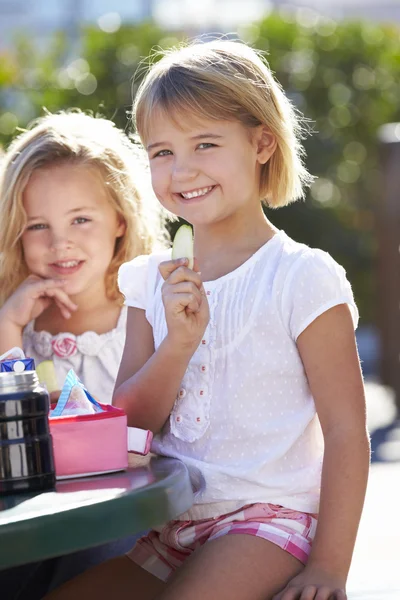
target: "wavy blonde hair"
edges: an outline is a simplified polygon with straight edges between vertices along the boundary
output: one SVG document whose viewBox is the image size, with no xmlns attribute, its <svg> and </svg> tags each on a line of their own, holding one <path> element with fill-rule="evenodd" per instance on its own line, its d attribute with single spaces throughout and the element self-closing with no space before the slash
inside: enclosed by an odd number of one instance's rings
<svg viewBox="0 0 400 600">
<path fill-rule="evenodd" d="M 145 145 L 155 108 L 161 109 L 178 124 L 184 116 L 186 121 L 188 116 L 221 120 L 237 120 L 249 129 L 264 124 L 277 139 L 276 150 L 268 162 L 262 166 L 259 185 L 260 198 L 274 209 L 304 197 L 304 188 L 314 180 L 303 164 L 304 151 L 301 140 L 305 133 L 305 120 L 292 105 L 273 76 L 269 67 L 258 52 L 240 41 L 216 40 L 208 42 L 196 42 L 170 50 L 154 53 L 149 71 L 139 87 L 133 105 L 134 124 L 139 135 Z M 161 53 L 162 59 L 154 63 Z"/>
<path fill-rule="evenodd" d="M 146 160 L 141 150 L 134 145 L 128 137 L 109 120 L 90 116 L 78 111 L 63 111 L 56 114 L 48 114 L 32 123 L 31 128 L 19 135 L 11 144 L 1 162 L 0 171 L 0 277 L 0 307 L 29 274 L 23 255 L 21 236 L 26 225 L 26 215 L 23 205 L 23 193 L 31 175 L 35 170 L 61 164 L 84 166 L 96 169 L 107 190 L 109 199 L 118 216 L 127 225 L 124 235 L 116 241 L 114 254 L 106 275 L 106 290 L 109 298 L 123 302 L 117 283 L 117 273 L 120 265 L 140 254 L 148 254 L 157 246 L 163 246 L 164 219 L 158 203 L 152 192 L 145 173 Z M 141 199 L 145 193 L 146 203 Z"/>
</svg>

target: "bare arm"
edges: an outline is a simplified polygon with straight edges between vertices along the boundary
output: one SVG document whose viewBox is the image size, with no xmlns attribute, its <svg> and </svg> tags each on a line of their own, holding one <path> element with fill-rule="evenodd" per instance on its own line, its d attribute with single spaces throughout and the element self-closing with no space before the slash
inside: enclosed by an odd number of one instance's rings
<svg viewBox="0 0 400 600">
<path fill-rule="evenodd" d="M 314 599 L 318 593 L 318 600 L 328 600 L 331 596 L 340 600 L 345 598 L 345 585 L 350 566 L 365 495 L 368 476 L 370 452 L 366 423 L 366 414 L 364 390 L 350 312 L 347 305 L 339 305 L 329 310 L 318 318 L 299 336 L 297 343 L 314 399 L 324 436 L 325 448 L 322 474 L 320 508 L 317 531 L 308 563 L 303 573 L 296 577 L 276 598 L 280 600 L 290 600 L 301 597 L 295 594 L 295 590 L 301 588 L 308 592 L 307 598 Z"/>
<path fill-rule="evenodd" d="M 128 425 L 150 430 L 156 433 L 161 429 L 167 419 L 175 401 L 181 382 L 192 354 L 183 348 L 176 347 L 167 337 L 163 341 L 155 353 L 152 329 L 145 316 L 145 311 L 137 308 L 129 308 L 128 312 L 126 341 L 121 363 L 116 381 L 113 399 L 113 404 L 121 408 L 128 414 Z"/>
<path fill-rule="evenodd" d="M 181 382 L 191 358 L 198 346 L 208 322 L 208 303 L 202 291 L 202 284 L 198 274 L 184 266 L 187 263 L 178 260 L 165 262 L 160 265 L 160 271 L 165 281 L 163 288 L 163 300 L 168 330 L 167 335 L 155 352 L 152 328 L 146 319 L 144 310 L 130 308 L 128 314 L 126 342 L 113 396 L 113 403 L 124 409 L 128 416 L 128 424 L 157 432 L 161 429 L 168 417 L 174 404 Z"/>
<path fill-rule="evenodd" d="M 9 350 L 14 347 L 18 347 L 22 349 L 22 328 L 17 326 L 2 318 L 1 310 L 0 313 L 0 356 Z"/>
</svg>

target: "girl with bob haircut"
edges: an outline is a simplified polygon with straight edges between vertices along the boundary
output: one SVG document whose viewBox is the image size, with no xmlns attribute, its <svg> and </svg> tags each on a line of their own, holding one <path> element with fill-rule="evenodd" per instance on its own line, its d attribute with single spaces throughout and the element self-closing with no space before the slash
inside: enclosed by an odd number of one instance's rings
<svg viewBox="0 0 400 600">
<path fill-rule="evenodd" d="M 259 54 L 246 45 L 228 41 L 216 41 L 210 44 L 198 44 L 181 48 L 178 54 L 168 50 L 162 60 L 154 64 L 150 77 L 143 82 L 135 99 L 133 115 L 135 119 L 137 131 L 145 146 L 151 125 L 153 109 L 160 108 L 179 125 L 182 119 L 189 111 L 192 117 L 202 119 L 239 121 L 248 131 L 262 124 L 267 124 L 276 141 L 276 149 L 271 158 L 260 170 L 259 197 L 275 209 L 305 196 L 303 187 L 314 181 L 302 163 L 304 152 L 300 139 L 306 134 L 303 122 Z"/>
<path fill-rule="evenodd" d="M 365 493 L 369 463 L 369 442 L 366 430 L 364 389 L 353 331 L 359 316 L 344 270 L 327 253 L 295 242 L 265 217 L 260 200 L 276 208 L 301 197 L 311 178 L 302 162 L 301 121 L 260 55 L 243 43 L 223 40 L 189 45 L 169 52 L 150 69 L 138 91 L 133 108 L 137 130 L 148 152 L 154 192 L 165 209 L 189 222 L 194 228 L 194 267 L 186 257 L 171 259 L 170 251 L 137 258 L 120 267 L 119 284 L 129 310 L 126 342 L 112 402 L 126 410 L 129 424 L 154 431 L 153 453 L 179 459 L 187 465 L 194 489 L 193 508 L 140 539 L 129 554 L 99 566 L 50 596 L 58 600 L 89 597 L 151 600 L 221 600 L 344 600 L 346 583 Z M 134 342 L 137 330 L 141 331 L 141 346 Z"/>
</svg>

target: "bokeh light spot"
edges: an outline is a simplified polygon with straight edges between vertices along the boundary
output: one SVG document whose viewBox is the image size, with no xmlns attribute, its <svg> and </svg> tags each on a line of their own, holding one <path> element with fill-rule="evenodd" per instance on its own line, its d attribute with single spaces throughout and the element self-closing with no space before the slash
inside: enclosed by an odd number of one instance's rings
<svg viewBox="0 0 400 600">
<path fill-rule="evenodd" d="M 92 73 L 88 73 L 84 75 L 77 79 L 75 84 L 78 92 L 84 95 L 90 95 L 96 90 L 97 86 L 97 79 Z"/>
<path fill-rule="evenodd" d="M 105 14 L 98 18 L 98 24 L 101 30 L 107 33 L 114 33 L 120 29 L 121 25 L 121 18 L 118 12 L 110 12 Z"/>
<path fill-rule="evenodd" d="M 13 113 L 9 112 L 4 112 L 0 117 L 0 133 L 6 135 L 13 134 L 15 130 L 18 125 L 18 120 L 17 116 Z"/>
</svg>

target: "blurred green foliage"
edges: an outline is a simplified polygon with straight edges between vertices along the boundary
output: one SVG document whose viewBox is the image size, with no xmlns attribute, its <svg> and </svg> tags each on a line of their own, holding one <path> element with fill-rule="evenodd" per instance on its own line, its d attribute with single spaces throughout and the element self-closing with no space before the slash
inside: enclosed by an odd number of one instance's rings
<svg viewBox="0 0 400 600">
<path fill-rule="evenodd" d="M 267 60 L 290 98 L 309 120 L 315 134 L 305 139 L 308 167 L 317 178 L 306 200 L 277 211 L 266 210 L 273 222 L 299 241 L 328 250 L 345 268 L 352 283 L 363 323 L 375 322 L 375 265 L 377 245 L 375 231 L 375 211 L 381 199 L 380 191 L 377 131 L 382 124 L 400 120 L 400 37 L 398 27 L 357 21 L 340 23 L 309 13 L 308 18 L 274 14 L 240 31 L 241 38 L 267 53 Z M 134 87 L 140 80 L 140 62 L 156 46 L 165 48 L 178 42 L 176 35 L 163 31 L 150 22 L 137 25 L 123 26 L 113 33 L 106 33 L 95 26 L 82 30 L 79 50 L 62 34 L 57 34 L 45 50 L 41 50 L 27 37 L 17 37 L 13 49 L 0 53 L 0 142 L 5 146 L 17 131 L 46 109 L 52 112 L 69 107 L 77 107 L 112 118 L 123 129 L 129 127 L 128 119 Z"/>
</svg>

